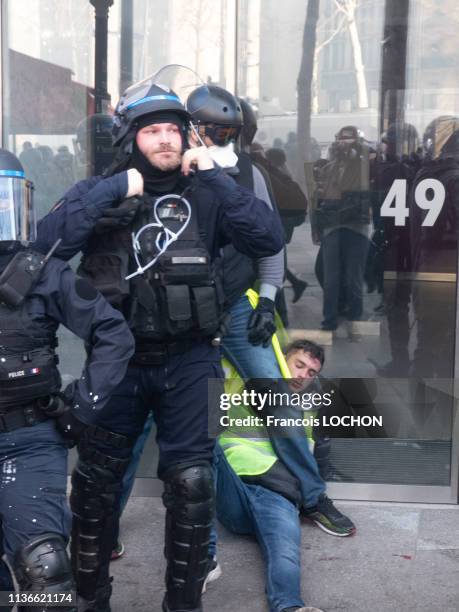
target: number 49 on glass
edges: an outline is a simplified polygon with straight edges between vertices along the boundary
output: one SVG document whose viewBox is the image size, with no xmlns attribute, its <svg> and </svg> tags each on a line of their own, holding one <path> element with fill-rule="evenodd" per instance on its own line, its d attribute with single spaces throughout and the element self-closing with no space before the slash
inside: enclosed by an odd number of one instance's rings
<svg viewBox="0 0 459 612">
<path fill-rule="evenodd" d="M 433 226 L 435 223 L 443 207 L 445 199 L 445 189 L 443 184 L 437 179 L 430 178 L 420 181 L 416 187 L 414 194 L 414 199 L 417 206 L 422 209 L 428 211 L 422 222 L 422 226 Z M 381 206 L 380 215 L 384 217 L 393 217 L 395 226 L 405 226 L 407 217 L 409 216 L 409 208 L 407 205 L 407 183 L 406 179 L 395 179 Z M 427 196 L 430 189 L 429 198 Z"/>
</svg>

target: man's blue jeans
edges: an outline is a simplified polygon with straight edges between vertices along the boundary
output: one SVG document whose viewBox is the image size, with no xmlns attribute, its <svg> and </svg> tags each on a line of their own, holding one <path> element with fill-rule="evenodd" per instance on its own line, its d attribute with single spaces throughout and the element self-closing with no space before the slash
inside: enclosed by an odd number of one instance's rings
<svg viewBox="0 0 459 612">
<path fill-rule="evenodd" d="M 347 319 L 352 321 L 361 319 L 363 308 L 363 294 L 364 274 L 369 241 L 364 235 L 347 228 L 337 228 L 322 239 L 324 279 L 323 325 L 336 326 L 339 313 L 339 305 L 340 287 L 344 283 L 347 309 L 346 314 Z"/>
<path fill-rule="evenodd" d="M 280 612 L 286 608 L 305 605 L 301 597 L 301 533 L 297 507 L 281 495 L 261 486 L 245 484 L 235 473 L 228 463 L 220 446 L 216 444 L 217 496 L 216 507 L 218 520 L 230 531 L 234 534 L 255 536 L 261 548 L 265 563 L 266 577 L 266 590 L 270 612 Z"/>
<path fill-rule="evenodd" d="M 271 344 L 266 348 L 259 346 L 253 346 L 248 339 L 248 331 L 247 327 L 250 316 L 254 311 L 247 297 L 243 295 L 238 300 L 230 309 L 231 319 L 230 327 L 227 335 L 224 336 L 222 346 L 224 356 L 228 359 L 237 370 L 241 377 L 245 379 L 258 378 L 276 379 L 282 376 L 278 365 L 276 356 Z"/>
</svg>

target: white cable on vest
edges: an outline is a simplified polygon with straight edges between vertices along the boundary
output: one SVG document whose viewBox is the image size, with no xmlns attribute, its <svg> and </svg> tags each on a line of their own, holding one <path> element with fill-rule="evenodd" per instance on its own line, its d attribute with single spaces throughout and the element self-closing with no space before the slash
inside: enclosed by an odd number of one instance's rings
<svg viewBox="0 0 459 612">
<path fill-rule="evenodd" d="M 136 271 L 124 278 L 128 281 L 138 275 L 142 274 L 156 263 L 160 256 L 164 254 L 171 244 L 177 240 L 187 227 L 190 221 L 191 215 L 191 206 L 187 199 L 176 194 L 167 194 L 157 199 L 153 208 L 154 217 L 155 221 L 142 227 L 136 234 L 132 233 L 132 241 L 135 259 L 138 267 Z M 163 200 L 175 198 L 184 203 L 187 209 L 188 216 L 183 226 L 177 233 L 164 226 L 157 214 L 158 206 Z M 150 228 L 156 228 L 160 229 L 155 240 L 155 245 L 158 250 L 157 255 L 146 265 L 142 266 L 139 257 L 141 253 L 141 246 L 139 240 L 143 232 Z"/>
</svg>

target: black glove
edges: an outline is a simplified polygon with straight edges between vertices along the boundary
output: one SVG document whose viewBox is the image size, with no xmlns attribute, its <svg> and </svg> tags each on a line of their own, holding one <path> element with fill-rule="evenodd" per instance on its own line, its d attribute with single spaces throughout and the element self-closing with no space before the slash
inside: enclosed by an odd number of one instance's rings
<svg viewBox="0 0 459 612">
<path fill-rule="evenodd" d="M 95 232 L 100 234 L 109 231 L 126 227 L 132 222 L 142 201 L 136 197 L 125 199 L 118 207 L 104 210 L 103 216 L 99 218 L 95 225 Z"/>
<path fill-rule="evenodd" d="M 69 446 L 73 446 L 80 441 L 88 426 L 87 424 L 81 421 L 75 416 L 74 412 L 69 409 L 55 419 L 57 428 L 61 434 L 68 442 Z"/>
<path fill-rule="evenodd" d="M 276 330 L 274 309 L 275 311 L 275 305 L 273 301 L 268 298 L 260 297 L 257 307 L 252 313 L 249 320 L 247 328 L 249 330 L 248 337 L 249 342 L 255 346 L 262 344 L 265 349 L 269 345 L 272 336 Z"/>
</svg>

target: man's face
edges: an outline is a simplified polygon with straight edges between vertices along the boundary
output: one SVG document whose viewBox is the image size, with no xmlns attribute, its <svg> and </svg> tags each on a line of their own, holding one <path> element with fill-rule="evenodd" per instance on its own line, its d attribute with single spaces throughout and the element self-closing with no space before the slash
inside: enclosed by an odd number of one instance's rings
<svg viewBox="0 0 459 612">
<path fill-rule="evenodd" d="M 154 166 L 163 171 L 173 170 L 180 166 L 181 162 L 182 146 L 182 136 L 179 127 L 173 123 L 155 123 L 139 130 L 136 135 L 136 141 L 138 148 L 149 161 Z"/>
<path fill-rule="evenodd" d="M 189 136 L 189 142 L 192 147 L 197 147 L 202 146 L 203 142 L 205 146 L 209 147 L 214 145 L 214 142 L 205 133 L 205 125 L 197 125 L 197 131 L 201 140 L 200 141 L 196 133 L 193 129 L 190 129 Z"/>
<path fill-rule="evenodd" d="M 286 360 L 292 377 L 289 382 L 289 386 L 292 391 L 297 393 L 302 392 L 310 385 L 316 376 L 320 373 L 322 366 L 319 360 L 315 358 L 309 353 L 302 350 L 296 350 L 288 353 Z"/>
</svg>

